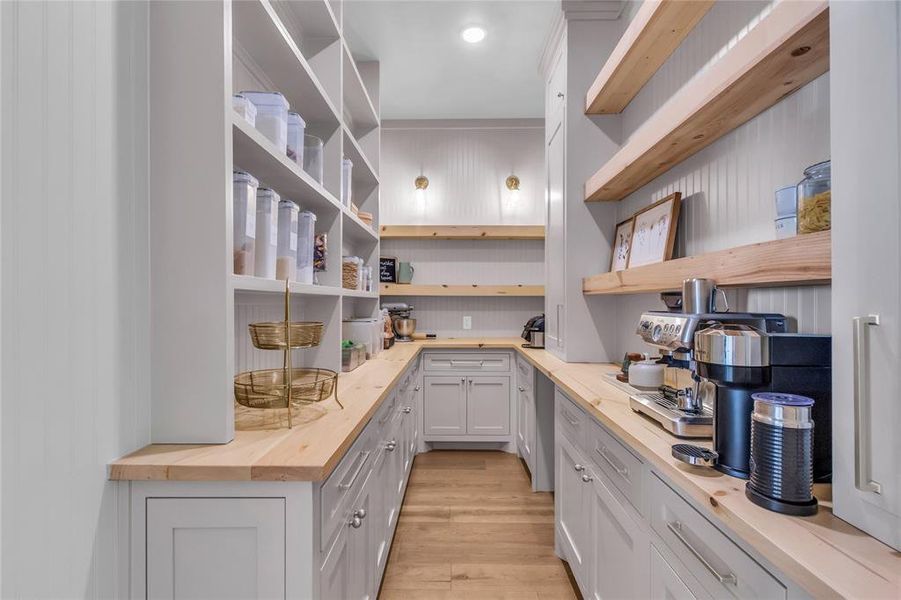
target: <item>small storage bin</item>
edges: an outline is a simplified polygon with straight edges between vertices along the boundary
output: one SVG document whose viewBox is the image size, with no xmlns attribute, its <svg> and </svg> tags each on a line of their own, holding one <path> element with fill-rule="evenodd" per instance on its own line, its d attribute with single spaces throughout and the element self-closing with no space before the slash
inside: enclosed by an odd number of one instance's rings
<svg viewBox="0 0 901 600">
<path fill-rule="evenodd" d="M 263 278 L 274 279 L 276 274 L 276 263 L 279 195 L 269 188 L 258 188 L 256 199 L 256 239 L 254 263 L 254 275 Z"/>
<path fill-rule="evenodd" d="M 234 273 L 238 275 L 254 275 L 254 261 L 256 230 L 256 198 L 258 186 L 258 181 L 251 175 L 243 171 L 233 171 L 233 265 Z"/>
<path fill-rule="evenodd" d="M 352 197 L 352 174 L 353 164 L 351 160 L 345 157 L 342 161 L 341 186 L 341 201 L 344 206 L 348 207 L 351 205 Z"/>
<path fill-rule="evenodd" d="M 324 147 L 323 140 L 315 136 L 304 134 L 303 169 L 321 185 L 323 181 L 323 153 Z"/>
<path fill-rule="evenodd" d="M 356 344 L 346 347 L 342 347 L 342 372 L 348 372 L 353 370 L 360 366 L 366 359 L 366 347 L 362 344 Z"/>
<path fill-rule="evenodd" d="M 285 153 L 287 148 L 287 127 L 289 103 L 281 93 L 275 92 L 242 91 L 241 94 L 253 103 L 256 109 L 255 127 L 277 147 L 280 152 Z"/>
<path fill-rule="evenodd" d="M 288 158 L 292 160 L 299 165 L 303 166 L 304 145 L 303 141 L 305 129 L 305 122 L 298 113 L 293 112 L 289 112 L 287 119 L 287 147 L 286 151 Z"/>
<path fill-rule="evenodd" d="M 257 111 L 255 105 L 242 94 L 233 94 L 233 109 L 252 126 L 255 126 L 255 122 Z"/>
<path fill-rule="evenodd" d="M 804 172 L 805 177 L 798 185 L 798 233 L 804 234 L 817 232 L 831 229 L 831 161 L 825 161 L 808 167 Z"/>
<path fill-rule="evenodd" d="M 317 218 L 315 214 L 309 211 L 303 211 L 298 215 L 297 232 L 297 249 L 296 272 L 296 279 L 299 283 L 312 284 L 313 280 L 314 249 L 315 239 L 315 225 Z"/>
<path fill-rule="evenodd" d="M 297 249 L 297 231 L 299 207 L 289 200 L 282 199 L 278 205 L 278 228 L 276 274 L 276 280 L 294 280 L 296 273 Z"/>
<path fill-rule="evenodd" d="M 798 194 L 797 186 L 788 186 L 775 191 L 775 200 L 776 216 L 777 220 L 787 217 L 793 217 L 797 215 L 798 201 L 797 192 Z"/>
<path fill-rule="evenodd" d="M 781 218 L 775 220 L 776 239 L 784 239 L 797 235 L 797 228 L 798 220 L 796 216 L 790 216 Z"/>
</svg>

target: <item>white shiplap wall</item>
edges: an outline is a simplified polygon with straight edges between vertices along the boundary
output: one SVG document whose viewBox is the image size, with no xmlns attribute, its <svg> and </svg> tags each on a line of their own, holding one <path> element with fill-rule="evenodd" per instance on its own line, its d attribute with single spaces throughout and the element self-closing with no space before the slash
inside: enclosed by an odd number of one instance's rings
<svg viewBox="0 0 901 600">
<path fill-rule="evenodd" d="M 620 221 L 637 210 L 677 190 L 683 194 L 675 256 L 685 256 L 774 239 L 774 190 L 797 183 L 803 176 L 803 168 L 830 157 L 829 112 L 829 77 L 827 73 L 739 128 L 678 165 L 620 202 L 617 212 Z M 769 11 L 773 3 L 736 1 L 717 3 L 623 112 L 623 138 L 628 139 L 648 118 L 699 71 L 713 63 Z M 783 313 L 790 317 L 799 332 L 826 333 L 830 331 L 830 286 L 805 287 L 749 290 L 729 295 L 735 310 Z M 664 309 L 656 294 L 620 297 L 618 313 L 618 355 L 641 346 L 633 331 L 641 311 Z"/>
<path fill-rule="evenodd" d="M 382 223 L 436 225 L 545 224 L 543 120 L 502 120 L 498 121 L 455 121 L 385 122 L 382 136 L 381 209 Z M 544 245 L 542 241 L 398 240 L 382 240 L 381 254 L 412 262 L 416 270 L 414 283 L 483 284 L 542 284 L 544 280 Z M 407 301 L 416 306 L 417 330 L 445 336 L 500 335 L 518 334 L 527 319 L 543 311 L 543 300 L 539 298 L 391 298 L 382 301 Z M 428 176 L 430 183 L 425 200 L 419 203 L 414 194 L 413 180 L 420 174 Z M 505 178 L 513 173 L 522 182 L 519 197 L 513 202 L 504 185 Z M 473 317 L 473 330 L 462 330 L 462 316 Z"/>
<path fill-rule="evenodd" d="M 116 562 L 128 552 L 117 544 L 118 486 L 107 481 L 106 463 L 149 442 L 149 312 L 147 158 L 147 3 L 45 2 L 2 2 L 0 17 L 2 24 L 2 207 L 0 213 L 2 228 L 2 377 L 0 417 L 2 424 L 2 560 L 0 594 L 3 598 L 120 598 L 128 594 Z"/>
</svg>

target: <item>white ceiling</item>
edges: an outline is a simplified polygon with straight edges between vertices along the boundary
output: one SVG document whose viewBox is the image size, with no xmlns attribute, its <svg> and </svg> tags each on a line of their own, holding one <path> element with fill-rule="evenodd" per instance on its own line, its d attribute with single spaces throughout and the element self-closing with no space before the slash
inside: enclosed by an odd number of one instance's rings
<svg viewBox="0 0 901 600">
<path fill-rule="evenodd" d="M 349 44 L 357 60 L 380 60 L 380 95 L 382 119 L 438 119 L 527 118 L 544 116 L 544 85 L 538 66 L 547 36 L 561 5 L 558 0 L 349 0 L 344 3 L 344 29 Z M 468 44 L 461 39 L 460 32 L 473 24 L 487 30 L 487 37 L 479 44 Z"/>
</svg>

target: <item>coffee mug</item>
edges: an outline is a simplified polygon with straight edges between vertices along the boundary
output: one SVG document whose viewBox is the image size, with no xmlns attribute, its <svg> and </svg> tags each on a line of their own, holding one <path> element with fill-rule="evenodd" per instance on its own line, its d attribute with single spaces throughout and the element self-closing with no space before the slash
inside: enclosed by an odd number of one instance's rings
<svg viewBox="0 0 901 600">
<path fill-rule="evenodd" d="M 397 283 L 402 284 L 411 284 L 415 269 L 410 262 L 399 262 L 397 269 Z"/>
</svg>

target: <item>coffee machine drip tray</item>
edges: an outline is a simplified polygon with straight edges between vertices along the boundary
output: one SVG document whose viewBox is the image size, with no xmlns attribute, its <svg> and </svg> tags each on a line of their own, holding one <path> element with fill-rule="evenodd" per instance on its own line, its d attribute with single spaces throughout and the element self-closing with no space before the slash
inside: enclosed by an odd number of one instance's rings
<svg viewBox="0 0 901 600">
<path fill-rule="evenodd" d="M 674 401 L 666 397 L 662 392 L 655 391 L 653 392 L 642 392 L 630 395 L 630 407 L 633 411 L 641 413 L 656 421 L 665 429 L 677 437 L 688 438 L 712 438 L 713 432 L 713 418 L 712 411 L 706 406 L 700 411 L 686 411 L 679 408 Z"/>
</svg>

